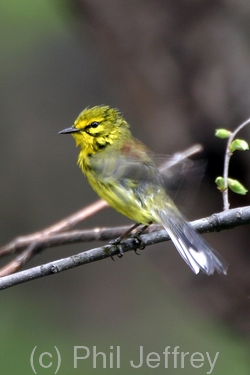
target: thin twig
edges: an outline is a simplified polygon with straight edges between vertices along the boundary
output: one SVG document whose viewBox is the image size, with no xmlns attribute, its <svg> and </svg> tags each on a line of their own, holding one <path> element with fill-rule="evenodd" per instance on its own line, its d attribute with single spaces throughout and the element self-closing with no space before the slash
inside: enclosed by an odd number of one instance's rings
<svg viewBox="0 0 250 375">
<path fill-rule="evenodd" d="M 244 127 L 250 123 L 250 118 L 244 122 L 231 133 L 228 139 L 227 143 L 225 156 L 224 161 L 224 167 L 223 176 L 225 187 L 225 189 L 223 189 L 223 209 L 227 211 L 230 207 L 228 196 L 228 182 L 229 166 L 230 160 L 233 153 L 230 150 L 230 146 L 235 137 L 239 131 L 241 131 Z"/>
<path fill-rule="evenodd" d="M 202 145 L 198 144 L 196 144 L 181 152 L 176 152 L 178 153 L 173 154 L 171 158 L 167 160 L 159 166 L 159 171 L 162 173 L 164 170 L 172 168 L 174 165 L 178 164 L 183 161 L 187 159 L 197 153 L 202 151 L 203 149 Z"/>
<path fill-rule="evenodd" d="M 99 200 L 75 213 L 53 225 L 40 231 L 26 236 L 22 236 L 17 238 L 1 248 L 0 249 L 0 257 L 2 257 L 22 250 L 34 242 L 44 237 L 72 228 L 80 222 L 104 208 L 109 206 L 104 200 Z"/>
</svg>

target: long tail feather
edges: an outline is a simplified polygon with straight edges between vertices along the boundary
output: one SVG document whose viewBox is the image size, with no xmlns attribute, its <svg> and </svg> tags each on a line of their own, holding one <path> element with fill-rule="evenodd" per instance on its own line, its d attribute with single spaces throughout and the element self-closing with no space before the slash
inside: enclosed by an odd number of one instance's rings
<svg viewBox="0 0 250 375">
<path fill-rule="evenodd" d="M 221 255 L 218 253 L 197 233 L 193 229 L 184 219 L 182 216 L 175 213 L 170 212 L 170 210 L 158 211 L 158 213 L 161 223 L 169 235 L 176 248 L 182 257 L 196 275 L 200 271 L 208 275 L 212 275 L 215 271 L 226 274 L 228 265 Z"/>
</svg>

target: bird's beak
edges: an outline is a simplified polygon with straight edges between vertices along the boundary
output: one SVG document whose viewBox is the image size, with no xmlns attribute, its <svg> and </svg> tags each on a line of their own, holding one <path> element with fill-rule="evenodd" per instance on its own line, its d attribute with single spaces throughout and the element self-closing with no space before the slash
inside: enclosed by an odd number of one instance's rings
<svg viewBox="0 0 250 375">
<path fill-rule="evenodd" d="M 68 134 L 76 132 L 78 132 L 81 130 L 74 127 L 69 127 L 71 128 L 67 128 L 63 130 L 62 130 L 57 134 Z"/>
</svg>

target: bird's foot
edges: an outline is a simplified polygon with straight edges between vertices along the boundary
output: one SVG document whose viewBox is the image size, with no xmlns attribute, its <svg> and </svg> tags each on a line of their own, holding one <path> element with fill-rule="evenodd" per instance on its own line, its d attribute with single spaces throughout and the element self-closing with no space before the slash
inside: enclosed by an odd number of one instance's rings
<svg viewBox="0 0 250 375">
<path fill-rule="evenodd" d="M 110 241 L 109 243 L 116 246 L 118 250 L 118 255 L 117 253 L 118 258 L 122 258 L 123 254 L 122 246 L 121 245 L 121 241 L 126 237 L 136 228 L 141 224 L 134 224 L 129 230 L 122 235 L 115 239 Z M 131 238 L 133 238 L 135 242 L 136 248 L 134 251 L 137 255 L 141 255 L 136 251 L 145 249 L 146 245 L 143 241 L 140 236 L 146 229 L 150 224 L 150 223 L 147 225 L 142 226 L 142 228 L 131 236 Z M 114 260 L 114 256 L 111 256 L 112 260 Z"/>
<path fill-rule="evenodd" d="M 109 244 L 114 245 L 117 247 L 118 253 L 119 254 L 115 254 L 119 257 L 117 258 L 122 258 L 124 253 L 123 252 L 122 248 L 121 243 L 122 238 L 120 237 L 119 237 L 115 239 L 110 241 Z M 115 255 L 111 255 L 111 259 L 114 261 L 115 261 L 114 256 Z"/>
<path fill-rule="evenodd" d="M 146 246 L 146 245 L 142 239 L 141 240 L 140 234 L 137 234 L 137 233 L 131 237 L 135 240 L 136 249 L 133 251 L 138 255 L 139 255 L 141 254 L 136 251 L 140 250 L 144 250 Z"/>
</svg>

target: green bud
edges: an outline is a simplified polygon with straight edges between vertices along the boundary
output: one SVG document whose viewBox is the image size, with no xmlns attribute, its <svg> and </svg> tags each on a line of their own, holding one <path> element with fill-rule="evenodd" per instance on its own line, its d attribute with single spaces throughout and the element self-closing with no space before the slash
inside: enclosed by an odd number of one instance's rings
<svg viewBox="0 0 250 375">
<path fill-rule="evenodd" d="M 233 141 L 230 145 L 230 151 L 233 152 L 236 150 L 243 150 L 241 151 L 247 150 L 249 149 L 249 145 L 248 144 L 245 140 L 237 139 Z"/>
<path fill-rule="evenodd" d="M 228 178 L 228 185 L 231 190 L 236 193 L 241 195 L 245 195 L 248 191 L 238 180 L 233 180 L 235 179 Z"/>
<path fill-rule="evenodd" d="M 216 137 L 224 139 L 222 138 L 228 138 L 231 134 L 231 132 L 229 130 L 225 129 L 216 129 L 215 134 Z"/>
<path fill-rule="evenodd" d="M 223 177 L 220 176 L 216 178 L 215 183 L 216 183 L 218 188 L 220 191 L 224 191 L 226 189 L 225 182 Z"/>
</svg>

